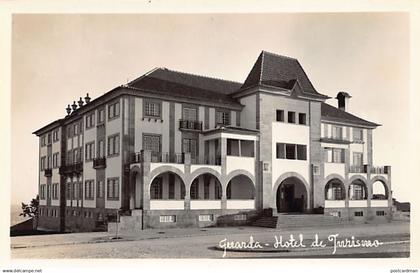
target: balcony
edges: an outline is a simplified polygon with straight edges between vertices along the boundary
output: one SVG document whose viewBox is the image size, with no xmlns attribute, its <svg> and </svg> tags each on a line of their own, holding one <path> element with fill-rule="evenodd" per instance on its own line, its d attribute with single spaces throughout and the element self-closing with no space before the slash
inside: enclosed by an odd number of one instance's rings
<svg viewBox="0 0 420 273">
<path fill-rule="evenodd" d="M 44 172 L 44 176 L 47 177 L 51 177 L 52 175 L 52 169 L 45 169 Z"/>
<path fill-rule="evenodd" d="M 367 173 L 368 165 L 352 165 L 351 167 L 350 165 L 349 172 L 352 173 Z"/>
<path fill-rule="evenodd" d="M 352 142 L 347 139 L 343 138 L 324 137 L 319 140 L 322 142 L 327 143 L 344 144 L 349 144 Z"/>
<path fill-rule="evenodd" d="M 191 164 L 202 165 L 215 165 L 220 166 L 221 164 L 221 156 L 219 155 L 217 156 L 204 156 L 203 158 L 191 157 Z"/>
<path fill-rule="evenodd" d="M 151 157 L 150 161 L 154 163 L 169 163 L 184 164 L 185 160 L 185 156 L 184 153 L 178 153 L 174 154 L 166 153 L 161 153 L 151 152 Z M 144 161 L 144 157 L 142 152 L 138 153 L 134 153 L 131 155 L 130 162 L 131 164 L 136 163 L 143 163 Z"/>
<path fill-rule="evenodd" d="M 83 163 L 81 162 L 79 162 L 77 163 L 65 165 L 60 167 L 59 170 L 60 175 L 75 175 L 79 174 L 83 172 Z"/>
<path fill-rule="evenodd" d="M 372 166 L 365 164 L 366 165 L 358 166 L 350 166 L 349 172 L 352 173 L 368 173 L 369 168 L 370 169 L 370 173 L 373 174 L 389 174 L 390 172 L 391 167 L 389 166 Z"/>
<path fill-rule="evenodd" d="M 182 120 L 179 120 L 179 126 L 180 130 L 185 130 L 198 131 L 202 131 L 202 122 L 200 121 L 184 120 L 180 119 Z"/>
<path fill-rule="evenodd" d="M 97 158 L 93 159 L 93 168 L 96 169 L 101 169 L 106 168 L 106 158 L 104 157 L 99 157 L 101 158 Z"/>
</svg>

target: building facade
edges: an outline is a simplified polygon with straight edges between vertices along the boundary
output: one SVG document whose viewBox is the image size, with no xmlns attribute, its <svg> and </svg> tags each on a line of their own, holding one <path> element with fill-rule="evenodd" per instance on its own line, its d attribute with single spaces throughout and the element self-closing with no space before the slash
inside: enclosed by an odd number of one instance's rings
<svg viewBox="0 0 420 273">
<path fill-rule="evenodd" d="M 87 231 L 104 229 L 108 222 L 118 220 L 135 229 L 167 227 L 209 226 L 227 219 L 239 223 L 246 221 L 246 212 L 258 214 L 269 208 L 275 213 L 321 213 L 349 220 L 389 219 L 392 215 L 391 170 L 390 166 L 378 167 L 373 166 L 372 131 L 379 125 L 352 115 L 345 109 L 351 96 L 344 92 L 337 93 L 338 108 L 324 102 L 330 98 L 317 92 L 297 60 L 263 51 L 252 68 L 244 83 L 239 83 L 157 68 L 127 84 L 117 87 L 92 101 L 88 95 L 67 108 L 67 116 L 53 122 L 34 132 L 39 138 L 39 187 L 40 205 L 39 228 L 65 231 Z"/>
</svg>

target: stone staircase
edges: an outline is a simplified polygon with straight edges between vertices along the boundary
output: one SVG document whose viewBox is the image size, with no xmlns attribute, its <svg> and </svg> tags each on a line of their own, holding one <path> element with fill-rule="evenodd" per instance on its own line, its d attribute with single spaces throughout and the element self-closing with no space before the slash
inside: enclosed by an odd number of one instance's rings
<svg viewBox="0 0 420 273">
<path fill-rule="evenodd" d="M 322 226 L 338 225 L 346 222 L 346 220 L 338 217 L 320 214 L 276 214 L 272 216 L 264 216 L 256 220 L 252 225 L 255 226 L 271 228 L 282 228 L 299 227 Z"/>
</svg>

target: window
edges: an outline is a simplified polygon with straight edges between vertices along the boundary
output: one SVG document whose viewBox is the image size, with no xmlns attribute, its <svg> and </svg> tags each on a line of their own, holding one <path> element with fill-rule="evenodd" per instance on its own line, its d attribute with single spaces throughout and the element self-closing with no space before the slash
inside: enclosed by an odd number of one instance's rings
<svg viewBox="0 0 420 273">
<path fill-rule="evenodd" d="M 116 102 L 109 105 L 108 106 L 108 119 L 110 119 L 117 118 L 120 114 L 120 103 L 118 102 Z"/>
<path fill-rule="evenodd" d="M 57 129 L 53 131 L 53 142 L 55 142 L 59 141 L 59 138 L 58 133 L 59 133 L 58 129 Z"/>
<path fill-rule="evenodd" d="M 151 186 L 151 199 L 162 199 L 162 178 L 160 177 L 156 178 L 155 178 Z"/>
<path fill-rule="evenodd" d="M 276 158 L 280 159 L 301 160 L 307 160 L 307 149 L 306 145 L 293 144 L 277 143 L 276 146 Z"/>
<path fill-rule="evenodd" d="M 93 160 L 94 154 L 94 142 L 90 142 L 85 145 L 85 161 L 89 161 Z"/>
<path fill-rule="evenodd" d="M 82 161 L 81 148 L 77 148 L 73 150 L 73 159 L 74 161 L 72 162 L 77 163 L 83 162 Z"/>
<path fill-rule="evenodd" d="M 354 216 L 358 217 L 362 217 L 363 215 L 363 211 L 355 211 L 354 214 Z"/>
<path fill-rule="evenodd" d="M 66 199 L 68 200 L 72 199 L 71 192 L 72 194 L 72 185 L 71 183 L 67 183 L 66 186 Z"/>
<path fill-rule="evenodd" d="M 78 197 L 78 184 L 76 183 L 72 183 L 72 199 L 77 199 Z"/>
<path fill-rule="evenodd" d="M 276 121 L 283 122 L 284 122 L 284 110 L 276 110 Z"/>
<path fill-rule="evenodd" d="M 163 215 L 159 217 L 159 221 L 162 223 L 171 223 L 176 222 L 176 216 L 174 215 Z"/>
<path fill-rule="evenodd" d="M 330 148 L 324 148 L 324 150 L 325 162 L 332 163 L 345 163 L 345 151 L 344 149 Z"/>
<path fill-rule="evenodd" d="M 86 129 L 92 128 L 95 124 L 95 116 L 94 112 L 89 114 L 86 117 Z"/>
<path fill-rule="evenodd" d="M 79 124 L 77 123 L 76 122 L 73 126 L 74 135 L 78 135 L 79 133 Z"/>
<path fill-rule="evenodd" d="M 385 211 L 376 211 L 376 216 L 385 216 Z"/>
<path fill-rule="evenodd" d="M 98 143 L 98 147 L 97 154 L 98 158 L 101 158 L 105 156 L 104 140 L 103 142 L 103 140 L 99 140 Z"/>
<path fill-rule="evenodd" d="M 145 150 L 149 150 L 155 153 L 160 153 L 161 149 L 161 139 L 160 135 L 152 135 L 144 134 L 143 137 L 143 149 Z"/>
<path fill-rule="evenodd" d="M 111 136 L 108 137 L 108 156 L 118 155 L 119 153 L 119 134 Z"/>
<path fill-rule="evenodd" d="M 306 160 L 307 158 L 307 154 L 306 145 L 297 145 L 297 159 L 300 160 Z"/>
<path fill-rule="evenodd" d="M 198 120 L 197 119 L 197 109 L 195 108 L 188 107 L 184 107 L 183 110 L 183 120 L 194 121 Z"/>
<path fill-rule="evenodd" d="M 53 199 L 57 200 L 58 198 L 58 189 L 59 191 L 58 187 L 59 185 L 58 183 L 54 183 L 53 185 L 52 183 L 52 199 Z"/>
<path fill-rule="evenodd" d="M 104 123 L 105 115 L 105 109 L 101 108 L 103 109 L 98 109 L 98 124 L 100 124 Z"/>
<path fill-rule="evenodd" d="M 46 136 L 45 135 L 41 137 L 41 147 L 46 146 Z"/>
<path fill-rule="evenodd" d="M 94 199 L 94 180 L 85 180 L 85 199 Z"/>
<path fill-rule="evenodd" d="M 227 139 L 227 155 L 232 156 L 240 156 L 239 151 L 239 140 L 235 139 Z"/>
<path fill-rule="evenodd" d="M 216 124 L 219 125 L 230 125 L 230 112 L 226 111 L 218 110 L 216 112 Z"/>
<path fill-rule="evenodd" d="M 363 154 L 358 152 L 354 152 L 353 155 L 353 166 L 355 166 L 359 167 L 363 166 Z"/>
<path fill-rule="evenodd" d="M 198 155 L 198 149 L 197 140 L 195 139 L 184 138 L 183 141 L 183 152 L 186 153 L 190 153 L 192 159 L 196 159 Z"/>
<path fill-rule="evenodd" d="M 343 139 L 343 128 L 339 126 L 332 126 L 332 138 L 335 139 Z"/>
<path fill-rule="evenodd" d="M 99 198 L 103 198 L 104 196 L 104 181 L 98 181 L 97 184 L 97 197 Z"/>
<path fill-rule="evenodd" d="M 356 142 L 362 142 L 363 140 L 363 130 L 358 128 L 353 128 L 353 141 Z"/>
<path fill-rule="evenodd" d="M 213 215 L 211 214 L 206 214 L 204 215 L 199 215 L 199 222 L 206 222 L 213 221 Z"/>
<path fill-rule="evenodd" d="M 289 110 L 288 115 L 288 123 L 296 123 L 295 112 L 290 112 Z"/>
<path fill-rule="evenodd" d="M 53 168 L 58 168 L 59 166 L 59 153 L 54 153 L 53 156 Z"/>
<path fill-rule="evenodd" d="M 47 156 L 47 169 L 51 169 L 52 165 L 51 156 Z"/>
<path fill-rule="evenodd" d="M 51 144 L 52 140 L 51 137 L 51 133 L 48 133 L 47 138 L 47 144 Z"/>
<path fill-rule="evenodd" d="M 83 199 L 83 183 L 81 182 L 76 183 L 78 184 L 78 189 L 77 187 L 78 191 L 78 197 L 79 199 Z"/>
<path fill-rule="evenodd" d="M 161 116 L 161 103 L 157 101 L 155 101 L 145 100 L 144 107 L 144 115 L 145 117 L 160 118 Z"/>
<path fill-rule="evenodd" d="M 41 185 L 40 188 L 40 199 L 45 199 L 45 189 L 46 185 L 44 184 L 45 185 Z"/>
<path fill-rule="evenodd" d="M 292 144 L 287 144 L 285 145 L 286 149 L 286 159 L 296 159 L 295 151 L 296 149 L 296 145 Z"/>
<path fill-rule="evenodd" d="M 46 167 L 46 158 L 44 155 L 42 158 L 41 156 L 40 167 L 41 171 L 44 171 Z"/>
<path fill-rule="evenodd" d="M 299 113 L 299 124 L 302 125 L 306 125 L 306 114 L 304 113 Z"/>
<path fill-rule="evenodd" d="M 119 199 L 119 178 L 109 178 L 107 181 L 107 199 L 112 199 L 116 200 Z"/>
</svg>

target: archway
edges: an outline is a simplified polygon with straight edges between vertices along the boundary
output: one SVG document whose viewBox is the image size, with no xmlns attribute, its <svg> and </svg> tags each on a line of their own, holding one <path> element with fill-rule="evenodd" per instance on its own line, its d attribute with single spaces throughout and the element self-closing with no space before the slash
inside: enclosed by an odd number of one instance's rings
<svg viewBox="0 0 420 273">
<path fill-rule="evenodd" d="M 185 198 L 185 186 L 183 181 L 181 177 L 173 172 L 168 171 L 163 173 L 162 173 L 155 177 L 152 182 L 150 186 L 150 200 L 181 200 Z"/>
<path fill-rule="evenodd" d="M 235 200 L 250 200 L 254 199 L 255 195 L 255 190 L 254 185 L 251 179 L 245 175 L 242 174 L 240 175 L 235 176 L 228 182 L 226 190 L 227 199 L 230 200 L 230 199 Z"/>
<path fill-rule="evenodd" d="M 329 180 L 325 187 L 325 200 L 344 200 L 345 198 L 345 188 L 343 182 L 338 179 L 334 178 L 334 179 Z"/>
<path fill-rule="evenodd" d="M 388 190 L 386 185 L 383 181 L 379 180 L 376 180 L 372 185 L 372 199 L 381 200 L 387 200 L 388 198 Z"/>
<path fill-rule="evenodd" d="M 191 184 L 190 189 L 190 196 L 191 200 L 220 200 L 222 196 L 222 187 L 220 182 L 217 177 L 212 174 L 208 173 L 203 173 L 195 178 Z"/>
<path fill-rule="evenodd" d="M 362 180 L 358 179 L 356 179 L 349 185 L 348 194 L 350 200 L 367 200 L 367 197 L 368 193 L 366 185 Z"/>
<path fill-rule="evenodd" d="M 308 201 L 307 190 L 305 184 L 299 178 L 291 176 L 287 178 L 282 181 L 277 189 L 276 197 L 276 201 L 277 211 L 285 213 L 286 212 L 304 212 Z"/>
</svg>

